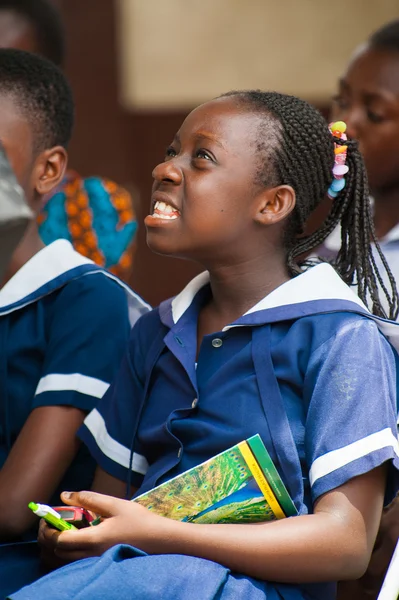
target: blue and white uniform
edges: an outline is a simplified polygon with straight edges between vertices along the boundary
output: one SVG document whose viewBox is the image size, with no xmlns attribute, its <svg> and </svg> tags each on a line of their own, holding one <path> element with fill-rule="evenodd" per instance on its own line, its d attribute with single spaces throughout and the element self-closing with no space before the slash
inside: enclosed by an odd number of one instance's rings
<svg viewBox="0 0 399 600">
<path fill-rule="evenodd" d="M 149 307 L 125 285 L 89 260 L 74 251 L 70 243 L 60 239 L 39 252 L 20 269 L 0 291 L 0 468 L 4 463 L 12 446 L 32 410 L 42 406 L 67 405 L 89 412 L 104 394 L 116 372 L 126 347 L 131 325 L 129 314 L 133 324 Z M 83 448 L 61 484 L 59 489 L 81 489 L 90 485 L 95 463 Z M 59 503 L 59 490 L 53 499 Z"/>
<path fill-rule="evenodd" d="M 256 433 L 260 434 L 280 473 L 300 514 L 308 513 L 319 496 L 387 461 L 391 463 L 389 482 L 392 490 L 398 489 L 399 454 L 396 427 L 396 371 L 395 354 L 390 343 L 398 345 L 399 325 L 374 318 L 328 264 L 321 264 L 279 287 L 240 318 L 220 331 L 204 337 L 196 362 L 197 324 L 199 311 L 210 295 L 207 273 L 202 274 L 192 281 L 180 295 L 142 317 L 132 330 L 129 348 L 118 376 L 104 397 L 86 419 L 80 434 L 98 463 L 109 473 L 121 479 L 130 480 L 142 493 Z M 54 600 L 78 598 L 181 599 L 205 600 L 328 599 L 335 597 L 335 584 L 286 585 L 259 581 L 230 571 L 221 565 L 195 557 L 167 555 L 151 556 L 128 546 L 115 546 L 98 559 L 87 559 L 64 568 L 11 596 L 17 600 L 31 600 L 51 596 Z M 380 333 L 379 328 L 384 330 L 390 341 Z"/>
</svg>

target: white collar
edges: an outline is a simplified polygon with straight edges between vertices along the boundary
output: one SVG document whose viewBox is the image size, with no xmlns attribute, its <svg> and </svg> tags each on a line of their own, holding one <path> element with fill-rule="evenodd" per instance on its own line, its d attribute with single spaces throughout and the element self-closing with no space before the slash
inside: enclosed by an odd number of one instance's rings
<svg viewBox="0 0 399 600">
<path fill-rule="evenodd" d="M 399 223 L 398 223 L 380 240 L 382 244 L 383 243 L 395 241 L 399 241 Z"/>
<path fill-rule="evenodd" d="M 272 308 L 317 300 L 345 300 L 356 304 L 362 309 L 369 312 L 365 305 L 351 288 L 347 286 L 330 264 L 326 263 L 320 263 L 294 278 L 283 284 L 277 288 L 245 313 L 246 315 Z M 181 317 L 191 304 L 198 291 L 209 282 L 209 273 L 205 271 L 197 276 L 173 299 L 171 304 L 173 320 L 176 324 Z"/>
<path fill-rule="evenodd" d="M 364 310 L 369 312 L 367 308 L 361 300 L 351 288 L 347 286 L 332 266 L 327 263 L 321 263 L 310 268 L 300 275 L 281 285 L 245 313 L 249 314 L 263 310 L 289 305 L 297 304 L 310 301 L 323 300 L 344 300 L 356 303 Z"/>
<path fill-rule="evenodd" d="M 86 264 L 95 265 L 92 261 L 76 252 L 68 240 L 60 239 L 45 247 L 36 254 L 18 270 L 16 274 L 8 281 L 0 291 L 0 309 L 20 301 L 29 296 L 42 287 L 59 276 L 72 269 Z"/>
<path fill-rule="evenodd" d="M 341 227 L 338 225 L 326 239 L 323 244 L 327 249 L 333 252 L 338 252 L 341 246 Z M 382 238 L 378 241 L 382 245 L 391 242 L 399 241 L 399 222 Z"/>
</svg>

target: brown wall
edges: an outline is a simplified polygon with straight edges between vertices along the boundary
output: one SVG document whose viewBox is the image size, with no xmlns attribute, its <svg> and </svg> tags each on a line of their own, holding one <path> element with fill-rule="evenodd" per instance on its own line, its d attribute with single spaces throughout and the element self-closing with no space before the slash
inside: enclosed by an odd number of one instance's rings
<svg viewBox="0 0 399 600">
<path fill-rule="evenodd" d="M 70 166 L 84 175 L 98 175 L 107 176 L 126 186 L 134 184 L 139 194 L 139 225 L 138 246 L 131 281 L 132 287 L 153 305 L 178 292 L 199 271 L 199 267 L 189 262 L 158 256 L 150 252 L 146 245 L 144 228 L 142 221 L 148 210 L 151 186 L 151 171 L 163 155 L 164 150 L 179 127 L 185 114 L 180 112 L 148 113 L 129 113 L 119 105 L 118 98 L 116 34 L 114 0 L 53 0 L 61 8 L 65 21 L 68 51 L 66 69 L 74 91 L 77 108 L 76 128 L 70 150 Z M 326 212 L 327 206 L 321 208 L 320 215 Z M 317 215 L 314 222 L 320 221 Z"/>
<path fill-rule="evenodd" d="M 70 148 L 70 166 L 84 175 L 100 175 L 109 177 L 127 186 L 134 184 L 138 191 L 140 200 L 138 246 L 131 281 L 132 287 L 153 305 L 178 292 L 200 269 L 192 263 L 158 256 L 150 252 L 145 243 L 145 233 L 142 221 L 148 210 L 152 180 L 151 173 L 182 121 L 185 113 L 170 113 L 134 114 L 123 110 L 118 102 L 117 77 L 117 57 L 114 4 L 113 0 L 57 0 L 65 20 L 68 51 L 66 65 L 66 71 L 73 87 L 77 109 L 75 133 Z"/>
</svg>

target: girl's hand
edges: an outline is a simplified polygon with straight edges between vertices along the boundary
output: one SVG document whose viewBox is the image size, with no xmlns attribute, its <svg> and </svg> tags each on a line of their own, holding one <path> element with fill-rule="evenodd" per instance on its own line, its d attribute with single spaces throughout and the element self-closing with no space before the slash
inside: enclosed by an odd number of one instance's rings
<svg viewBox="0 0 399 600">
<path fill-rule="evenodd" d="M 98 525 L 76 530 L 60 532 L 50 527 L 43 521 L 40 527 L 38 541 L 43 548 L 45 558 L 51 553 L 63 561 L 70 562 L 93 556 L 99 556 L 112 546 L 123 543 L 133 545 L 145 551 L 150 551 L 151 540 L 162 535 L 161 531 L 167 519 L 155 515 L 137 503 L 116 498 L 92 492 L 72 492 L 74 493 L 64 492 L 61 496 L 63 502 L 68 505 L 83 507 L 92 511 L 101 516 L 104 520 Z M 50 563 L 46 558 L 46 564 Z"/>
</svg>

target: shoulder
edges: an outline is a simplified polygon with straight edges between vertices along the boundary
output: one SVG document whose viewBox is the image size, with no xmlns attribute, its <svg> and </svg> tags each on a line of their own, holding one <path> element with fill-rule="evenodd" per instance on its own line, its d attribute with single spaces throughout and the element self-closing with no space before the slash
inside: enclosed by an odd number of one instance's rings
<svg viewBox="0 0 399 600">
<path fill-rule="evenodd" d="M 78 294 L 83 292 L 89 294 L 100 294 L 105 296 L 105 298 L 112 297 L 112 298 L 121 297 L 126 298 L 126 290 L 123 285 L 102 271 L 98 271 L 96 272 L 87 274 L 70 281 L 64 286 L 63 291 L 69 294 Z"/>
<path fill-rule="evenodd" d="M 110 311 L 110 314 L 120 311 L 128 312 L 128 304 L 127 291 L 116 281 L 109 277 L 104 273 L 100 271 L 92 273 L 71 280 L 60 289 L 56 299 L 56 306 L 64 308 L 84 310 L 85 309 L 96 312 L 103 311 Z"/>
<path fill-rule="evenodd" d="M 290 323 L 288 329 L 289 334 L 304 339 L 307 343 L 316 348 L 331 339 L 355 333 L 357 335 L 384 337 L 380 331 L 376 323 L 372 318 L 353 312 L 331 312 L 333 313 L 318 314 L 304 317 Z"/>
<path fill-rule="evenodd" d="M 371 318 L 357 313 L 343 312 L 336 312 L 307 316 L 288 322 L 276 323 L 272 329 L 272 338 L 273 356 L 275 361 L 288 361 L 292 364 L 298 364 L 301 371 L 306 372 L 309 364 L 315 360 L 324 362 L 327 357 L 342 355 L 354 357 L 355 350 L 360 356 L 363 348 L 367 348 L 371 356 L 382 353 L 390 361 L 395 355 L 393 348 L 379 329 L 375 321 Z"/>
</svg>

